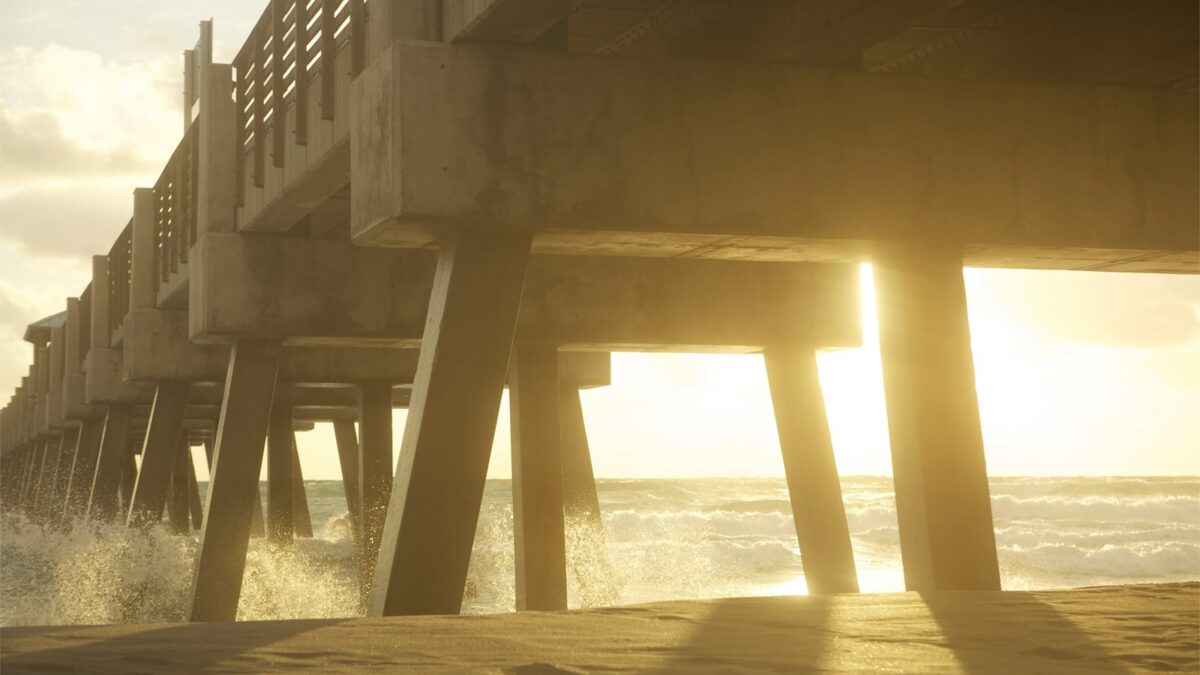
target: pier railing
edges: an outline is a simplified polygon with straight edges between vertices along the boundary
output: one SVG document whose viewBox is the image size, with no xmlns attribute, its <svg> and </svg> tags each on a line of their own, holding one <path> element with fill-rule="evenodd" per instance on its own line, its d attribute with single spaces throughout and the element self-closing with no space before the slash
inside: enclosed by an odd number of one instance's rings
<svg viewBox="0 0 1200 675">
<path fill-rule="evenodd" d="M 188 248 L 197 241 L 197 198 L 199 162 L 199 124 L 193 121 L 166 165 L 154 187 L 155 246 L 155 292 L 170 279 L 188 259 Z"/>
<path fill-rule="evenodd" d="M 132 219 L 117 238 L 108 255 L 109 326 L 115 338 L 119 333 L 130 306 L 132 264 L 133 226 Z"/>
<path fill-rule="evenodd" d="M 238 205 L 244 205 L 245 174 L 249 169 L 254 187 L 264 187 L 268 147 L 274 168 L 283 168 L 288 131 L 285 122 L 287 107 L 296 106 L 291 132 L 293 142 L 302 146 L 307 142 L 309 126 L 307 99 L 310 85 L 316 82 L 320 88 L 318 107 L 322 120 L 334 119 L 335 80 L 340 76 L 332 65 L 341 49 L 351 48 L 351 77 L 362 69 L 365 59 L 365 23 L 367 19 L 365 0 L 272 0 L 232 63 L 236 71 L 235 94 L 239 154 L 237 166 Z"/>
</svg>

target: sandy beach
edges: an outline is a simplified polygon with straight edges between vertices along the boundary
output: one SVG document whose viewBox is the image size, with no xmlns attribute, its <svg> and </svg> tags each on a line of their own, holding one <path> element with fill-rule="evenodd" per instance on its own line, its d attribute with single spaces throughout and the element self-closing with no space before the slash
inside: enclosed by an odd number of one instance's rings
<svg viewBox="0 0 1200 675">
<path fill-rule="evenodd" d="M 992 673 L 1197 672 L 1200 667 L 1200 582 L 1032 592 L 846 595 L 827 597 L 770 597 L 663 603 L 560 613 L 530 613 L 481 616 L 251 622 L 219 624 L 7 628 L 0 631 L 0 668 L 7 673 L 46 672 L 128 673 L 309 671 L 314 672 L 409 671 L 539 673 L 572 672 L 943 672 Z"/>
</svg>

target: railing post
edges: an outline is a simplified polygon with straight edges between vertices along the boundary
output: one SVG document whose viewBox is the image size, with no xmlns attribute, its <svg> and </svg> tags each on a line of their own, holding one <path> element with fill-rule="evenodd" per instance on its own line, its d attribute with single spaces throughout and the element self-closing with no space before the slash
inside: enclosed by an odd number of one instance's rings
<svg viewBox="0 0 1200 675">
<path fill-rule="evenodd" d="M 237 126 L 238 116 L 233 99 L 232 65 L 227 64 L 203 64 L 201 70 L 197 191 L 197 224 L 199 232 L 235 232 L 235 222 L 237 191 L 237 152 L 239 152 Z"/>
<path fill-rule="evenodd" d="M 134 211 L 132 233 L 131 277 L 130 290 L 130 309 L 153 309 L 156 305 L 156 275 L 157 269 L 155 251 L 156 247 L 155 226 L 155 198 L 153 188 L 139 188 L 134 190 Z M 164 256 L 167 251 L 160 251 Z"/>
<path fill-rule="evenodd" d="M 109 280 L 108 257 L 101 255 L 93 256 L 93 276 L 91 296 L 91 345 L 95 348 L 106 348 L 110 346 L 111 330 L 109 300 Z"/>
<path fill-rule="evenodd" d="M 370 18 L 367 24 L 367 36 L 368 42 L 365 50 L 367 63 L 396 40 L 440 41 L 442 37 L 440 16 L 442 3 L 438 0 L 370 0 Z"/>
</svg>

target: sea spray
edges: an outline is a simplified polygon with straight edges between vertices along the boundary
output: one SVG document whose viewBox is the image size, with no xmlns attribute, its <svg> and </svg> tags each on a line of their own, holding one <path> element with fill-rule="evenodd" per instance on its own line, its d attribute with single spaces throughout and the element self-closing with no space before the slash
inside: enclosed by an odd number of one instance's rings
<svg viewBox="0 0 1200 675">
<path fill-rule="evenodd" d="M 604 524 L 598 533 L 568 522 L 568 598 L 571 608 L 675 599 L 805 592 L 805 587 L 785 483 L 782 479 L 700 479 L 696 480 L 601 480 L 598 485 Z M 1189 478 L 997 478 L 991 483 L 999 558 L 1005 588 L 1020 589 L 1197 579 L 1200 575 L 1200 480 Z M 46 529 L 19 516 L 0 515 L 0 623 L 5 625 L 184 621 L 198 536 L 172 536 L 164 525 L 141 531 L 108 524 Z M 297 540 L 294 547 L 276 550 L 261 539 L 251 540 L 239 609 L 240 620 L 356 616 L 359 612 L 354 548 L 340 483 L 310 480 L 305 484 L 317 537 Z M 890 478 L 844 477 L 843 490 L 861 588 L 865 591 L 903 591 L 903 577 Z M 464 594 L 463 612 L 472 614 L 513 611 L 514 598 L 511 486 L 508 480 L 487 482 Z"/>
</svg>

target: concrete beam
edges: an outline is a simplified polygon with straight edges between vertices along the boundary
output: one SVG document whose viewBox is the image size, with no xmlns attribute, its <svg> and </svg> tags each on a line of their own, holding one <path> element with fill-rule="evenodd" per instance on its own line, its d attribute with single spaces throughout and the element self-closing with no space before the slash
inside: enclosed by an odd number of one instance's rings
<svg viewBox="0 0 1200 675">
<path fill-rule="evenodd" d="M 521 341 L 555 343 L 562 347 L 601 350 L 755 351 L 765 344 L 799 343 L 822 347 L 848 347 L 860 345 L 858 269 L 843 265 L 752 264 L 743 262 L 687 260 L 645 260 L 605 257 L 538 256 L 531 260 L 517 327 Z M 193 248 L 189 337 L 200 342 L 230 341 L 240 336 L 286 340 L 290 344 L 357 344 L 419 346 L 434 277 L 434 256 L 426 251 L 362 249 L 345 242 L 302 238 L 210 234 Z"/>
<path fill-rule="evenodd" d="M 534 233 L 534 252 L 844 262 L 872 259 L 879 245 L 902 242 L 955 246 L 966 265 L 1200 273 L 1198 118 L 1196 97 L 1185 93 L 1116 87 L 972 82 L 889 77 L 839 69 L 761 63 L 607 58 L 527 49 L 395 43 L 354 80 L 351 135 L 352 236 L 359 245 L 415 247 L 430 245 L 446 230 L 499 229 Z"/>
</svg>

